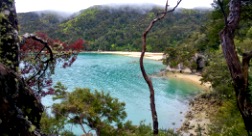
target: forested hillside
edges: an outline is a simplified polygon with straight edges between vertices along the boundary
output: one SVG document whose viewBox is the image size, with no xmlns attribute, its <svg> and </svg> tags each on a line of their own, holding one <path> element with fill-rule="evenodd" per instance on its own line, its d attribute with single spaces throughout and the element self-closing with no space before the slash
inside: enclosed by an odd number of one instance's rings
<svg viewBox="0 0 252 136">
<path fill-rule="evenodd" d="M 127 50 L 132 51 L 139 51 L 141 43 L 141 35 L 143 31 L 154 17 L 159 13 L 160 13 L 162 8 L 153 5 L 152 8 L 141 8 L 126 6 L 121 6 L 120 8 L 116 8 L 107 6 L 95 6 L 79 12 L 72 16 L 65 19 L 57 13 L 48 12 L 37 14 L 39 13 L 34 12 L 18 14 L 21 34 L 28 32 L 30 33 L 40 31 L 47 33 L 49 36 L 63 40 L 75 40 L 79 38 L 84 38 L 87 42 L 84 49 L 89 50 L 119 50 L 123 51 Z M 202 29 L 202 26 L 206 21 L 209 11 L 207 10 L 197 10 L 179 9 L 175 12 L 170 14 L 163 20 L 157 23 L 151 32 L 148 40 L 147 51 L 164 51 L 165 48 L 174 46 L 178 43 L 182 42 L 182 40 L 191 35 L 192 32 L 196 30 Z"/>
<path fill-rule="evenodd" d="M 63 21 L 69 17 L 69 14 L 62 13 L 53 11 L 42 11 L 40 12 L 35 12 L 19 13 L 18 16 L 19 25 L 21 34 L 28 33 L 38 32 L 43 32 L 49 35 L 54 35 L 51 33 L 57 30 L 57 26 Z"/>
</svg>

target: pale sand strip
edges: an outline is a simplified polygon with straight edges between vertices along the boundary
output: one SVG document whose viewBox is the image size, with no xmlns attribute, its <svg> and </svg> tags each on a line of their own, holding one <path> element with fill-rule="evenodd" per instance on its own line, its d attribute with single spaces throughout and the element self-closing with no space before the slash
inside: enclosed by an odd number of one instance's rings
<svg viewBox="0 0 252 136">
<path fill-rule="evenodd" d="M 166 74 L 168 78 L 172 78 L 182 80 L 189 82 L 190 82 L 203 88 L 204 88 L 204 91 L 208 91 L 211 90 L 211 83 L 207 83 L 201 84 L 203 83 L 199 80 L 202 78 L 200 75 L 193 74 L 179 73 L 166 72 L 168 73 Z"/>
<path fill-rule="evenodd" d="M 100 52 L 94 52 L 97 53 L 112 54 L 123 55 L 125 56 L 136 57 L 140 58 L 141 52 L 132 52 L 116 51 L 102 51 Z M 145 58 L 148 59 L 159 61 L 162 60 L 163 56 L 163 53 L 158 53 L 146 52 L 145 54 Z"/>
<path fill-rule="evenodd" d="M 202 130 L 202 136 L 207 136 L 208 130 L 207 132 L 208 124 L 211 124 L 210 120 L 208 117 L 210 112 L 211 114 L 213 108 L 211 105 L 209 108 L 209 101 L 200 99 L 200 94 L 195 98 L 199 97 L 198 99 L 193 100 L 193 103 L 195 104 L 189 104 L 189 109 L 186 113 L 185 118 L 185 120 L 182 125 L 178 130 L 178 131 L 182 133 L 182 136 L 187 136 L 191 135 L 196 136 L 197 134 L 197 130 L 199 126 Z M 165 75 L 169 78 L 172 78 L 187 81 L 185 82 L 190 82 L 203 88 L 202 93 L 204 93 L 212 90 L 211 85 L 211 83 L 206 83 L 202 84 L 200 80 L 202 77 L 199 75 L 194 74 L 176 73 L 169 72 Z"/>
</svg>

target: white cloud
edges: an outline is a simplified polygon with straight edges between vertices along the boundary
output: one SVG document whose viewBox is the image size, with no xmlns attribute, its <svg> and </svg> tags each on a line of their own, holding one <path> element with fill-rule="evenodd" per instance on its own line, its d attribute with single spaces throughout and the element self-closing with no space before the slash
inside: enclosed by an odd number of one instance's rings
<svg viewBox="0 0 252 136">
<path fill-rule="evenodd" d="M 165 5 L 166 1 L 166 0 L 117 0 L 16 0 L 16 6 L 17 12 L 39 11 L 44 10 L 52 10 L 70 12 L 76 12 L 80 10 L 85 9 L 89 7 L 94 5 L 113 4 L 132 4 L 147 3 L 151 3 L 159 5 Z M 181 4 L 179 7 L 189 8 L 200 7 L 211 7 L 210 4 L 211 4 L 213 0 L 182 0 Z M 173 6 L 176 4 L 177 0 L 170 0 L 170 1 L 169 5 Z"/>
</svg>

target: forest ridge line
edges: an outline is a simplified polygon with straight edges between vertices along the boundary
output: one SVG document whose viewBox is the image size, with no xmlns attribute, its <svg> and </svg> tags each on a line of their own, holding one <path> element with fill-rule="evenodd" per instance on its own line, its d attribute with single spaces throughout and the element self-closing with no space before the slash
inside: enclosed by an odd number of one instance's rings
<svg viewBox="0 0 252 136">
<path fill-rule="evenodd" d="M 20 34 L 28 33 L 41 32 L 47 33 L 50 37 L 64 41 L 72 41 L 81 38 L 85 40 L 85 50 L 90 51 L 104 50 L 109 51 L 140 51 L 141 39 L 140 40 L 141 34 L 150 20 L 162 9 L 162 7 L 153 5 L 147 8 L 143 7 L 143 8 L 124 6 L 120 8 L 114 8 L 107 6 L 94 6 L 74 14 L 66 18 L 56 12 L 49 11 L 41 12 L 35 12 L 19 13 L 18 18 L 20 26 Z M 148 40 L 147 51 L 154 52 L 160 52 L 164 51 L 166 47 L 170 47 L 180 43 L 194 31 L 199 30 L 205 22 L 210 11 L 210 9 L 177 9 L 176 11 L 168 16 L 162 21 L 158 23 L 151 32 Z M 167 30 L 166 26 L 170 26 Z"/>
</svg>

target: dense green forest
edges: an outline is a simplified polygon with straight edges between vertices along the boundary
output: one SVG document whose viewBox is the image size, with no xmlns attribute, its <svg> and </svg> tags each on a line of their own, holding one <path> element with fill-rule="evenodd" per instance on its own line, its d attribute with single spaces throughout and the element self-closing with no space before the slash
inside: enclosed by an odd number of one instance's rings
<svg viewBox="0 0 252 136">
<path fill-rule="evenodd" d="M 153 7 L 149 9 L 139 9 L 128 6 L 121 6 L 120 8 L 105 6 L 95 6 L 81 11 L 65 19 L 56 12 L 38 12 L 20 13 L 18 16 L 20 27 L 20 33 L 22 34 L 27 32 L 31 33 L 39 31 L 47 33 L 50 37 L 58 39 L 70 41 L 80 38 L 84 39 L 86 41 L 85 50 L 90 50 L 94 51 L 101 50 L 140 51 L 141 41 L 141 35 L 149 23 L 158 13 L 162 11 L 162 8 L 153 5 Z M 209 11 L 208 9 L 195 10 L 187 9 L 179 9 L 175 12 L 170 14 L 163 20 L 157 23 L 152 30 L 148 39 L 147 51 L 158 52 L 163 52 L 168 47 L 173 47 L 180 43 L 194 31 L 202 29 L 203 24 L 206 22 Z"/>
</svg>

